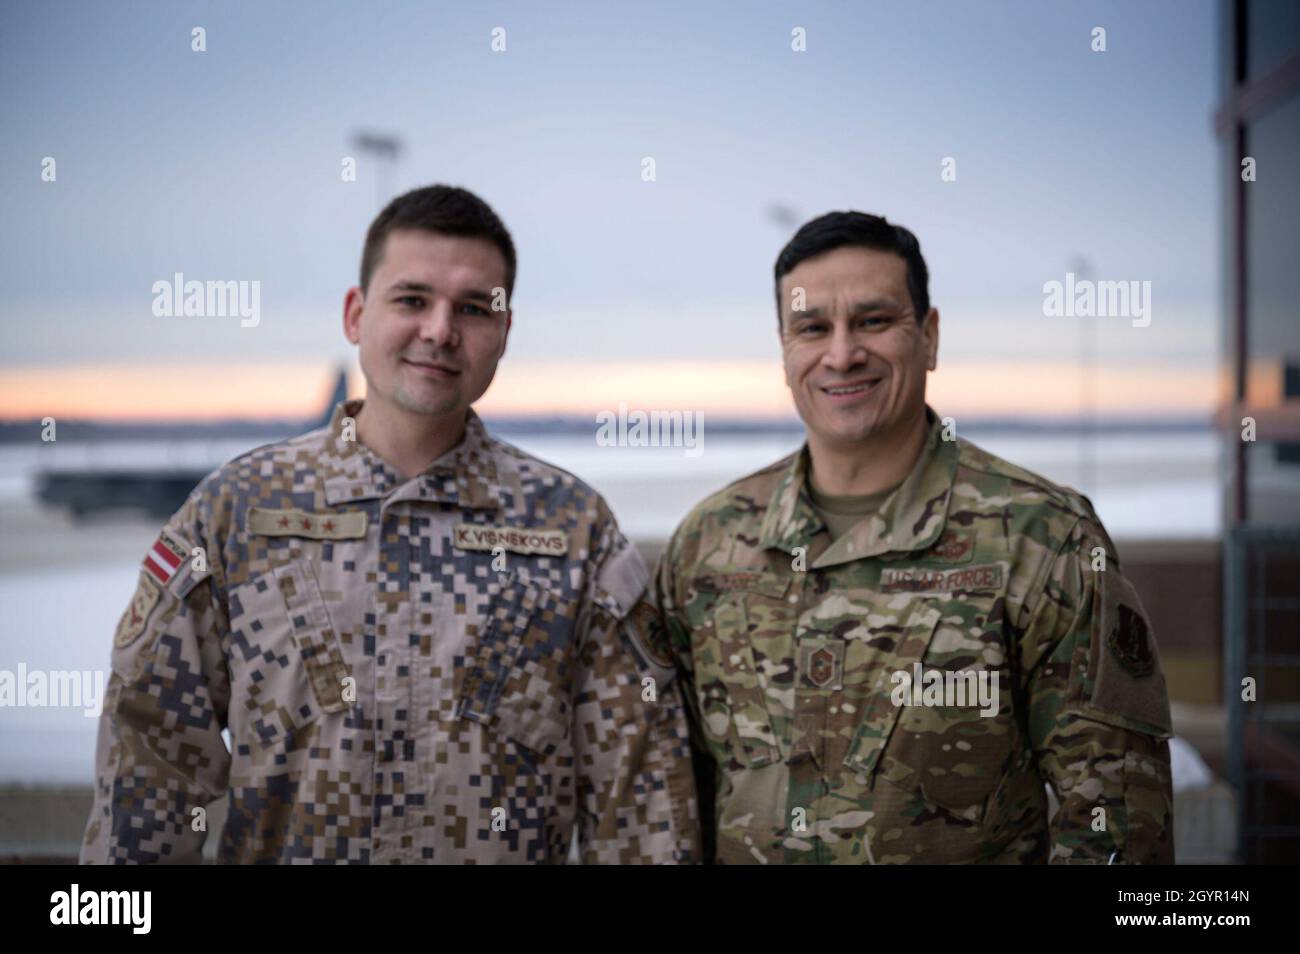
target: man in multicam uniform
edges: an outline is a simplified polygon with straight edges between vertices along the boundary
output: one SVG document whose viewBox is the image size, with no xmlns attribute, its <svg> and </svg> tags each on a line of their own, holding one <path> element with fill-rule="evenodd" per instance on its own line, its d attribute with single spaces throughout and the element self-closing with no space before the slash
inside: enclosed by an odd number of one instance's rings
<svg viewBox="0 0 1300 954">
<path fill-rule="evenodd" d="M 143 563 L 138 589 L 117 630 L 98 746 L 96 792 L 82 853 L 84 863 L 197 861 L 205 839 L 204 807 L 227 791 L 231 800 L 217 855 L 222 862 L 561 862 L 576 830 L 581 859 L 601 863 L 697 861 L 698 834 L 685 714 L 670 668 L 657 664 L 644 649 L 648 574 L 599 495 L 576 478 L 489 436 L 470 406 L 487 389 L 506 344 L 516 257 L 508 231 L 488 206 L 466 191 L 437 185 L 394 199 L 368 232 L 359 285 L 344 300 L 344 333 L 359 349 L 369 397 L 339 404 L 328 427 L 250 452 L 207 476 L 165 528 Z"/>
<path fill-rule="evenodd" d="M 832 213 L 802 227 L 776 263 L 778 317 L 786 379 L 808 433 L 803 450 L 718 492 L 698 505 L 678 528 L 660 562 L 653 590 L 667 628 L 653 643 L 672 649 L 691 711 L 707 855 L 719 862 L 904 863 L 1024 862 L 1173 863 L 1170 720 L 1164 677 L 1145 613 L 1089 500 L 963 441 L 925 402 L 926 374 L 936 366 L 939 312 L 929 307 L 926 268 L 912 233 L 863 213 Z M 1046 782 L 1060 806 L 1050 815 Z"/>
</svg>

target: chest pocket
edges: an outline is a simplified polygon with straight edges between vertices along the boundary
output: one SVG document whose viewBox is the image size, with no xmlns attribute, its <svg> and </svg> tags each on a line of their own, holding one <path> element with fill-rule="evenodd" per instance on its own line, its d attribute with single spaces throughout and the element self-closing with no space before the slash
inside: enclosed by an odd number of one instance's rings
<svg viewBox="0 0 1300 954">
<path fill-rule="evenodd" d="M 570 734 L 573 657 L 573 621 L 564 614 L 559 594 L 543 584 L 510 576 L 490 601 L 481 633 L 474 646 L 459 698 L 457 717 L 479 723 L 540 755 L 552 755 Z"/>
<path fill-rule="evenodd" d="M 694 650 L 696 689 L 703 732 L 727 757 L 733 768 L 755 768 L 782 761 L 781 734 L 786 725 L 785 708 L 779 703 L 780 693 L 791 691 L 793 672 L 790 657 L 796 623 L 794 609 L 784 601 L 791 581 L 749 573 L 742 587 L 720 593 L 709 617 L 712 627 Z M 696 587 L 707 588 L 712 582 L 703 578 Z"/>
<path fill-rule="evenodd" d="M 912 791 L 928 802 L 968 822 L 983 823 L 1020 747 L 1003 636 L 1001 600 L 991 594 L 958 599 L 920 598 L 914 604 L 896 650 L 875 685 L 845 761 L 852 770 L 873 775 L 872 788 L 881 780 Z M 907 680 L 895 676 L 905 672 Z"/>
<path fill-rule="evenodd" d="M 231 642 L 228 657 L 231 667 L 232 699 L 243 699 L 243 712 L 232 714 L 232 729 L 241 728 L 263 745 L 269 745 L 303 728 L 325 713 L 339 713 L 351 708 L 344 691 L 351 674 L 310 563 L 295 561 L 261 574 L 231 592 Z"/>
</svg>

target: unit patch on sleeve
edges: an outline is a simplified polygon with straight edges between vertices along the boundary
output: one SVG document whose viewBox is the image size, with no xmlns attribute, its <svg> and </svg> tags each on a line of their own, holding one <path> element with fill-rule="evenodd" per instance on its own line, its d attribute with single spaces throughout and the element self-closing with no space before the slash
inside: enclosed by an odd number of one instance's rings
<svg viewBox="0 0 1300 954">
<path fill-rule="evenodd" d="M 116 647 L 123 648 L 131 644 L 144 632 L 150 615 L 158 603 L 161 595 L 161 586 L 150 576 L 151 571 L 141 572 L 138 585 L 130 603 L 120 620 L 116 631 L 114 643 Z"/>
</svg>

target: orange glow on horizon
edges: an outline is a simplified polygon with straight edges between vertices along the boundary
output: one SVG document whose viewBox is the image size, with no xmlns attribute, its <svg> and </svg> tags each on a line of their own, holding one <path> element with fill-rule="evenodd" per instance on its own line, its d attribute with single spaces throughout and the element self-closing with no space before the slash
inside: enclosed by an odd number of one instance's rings
<svg viewBox="0 0 1300 954">
<path fill-rule="evenodd" d="M 99 420 L 265 418 L 310 417 L 320 412 L 332 386 L 334 368 L 314 363 L 245 365 L 201 364 L 142 367 L 23 368 L 0 371 L 0 405 L 7 420 L 28 420 L 45 417 Z M 777 361 L 651 362 L 535 362 L 506 360 L 477 410 L 490 416 L 587 416 L 625 404 L 632 410 L 697 410 L 723 418 L 793 418 L 794 408 Z M 1075 414 L 1078 410 L 1079 376 L 1076 366 L 1066 362 L 1025 366 L 1018 362 L 949 361 L 930 375 L 926 399 L 943 414 L 1038 416 Z M 1216 402 L 1217 373 L 1198 369 L 1120 365 L 1096 369 L 1095 390 L 1098 413 L 1136 415 L 1210 414 Z M 355 365 L 350 370 L 350 395 L 364 394 L 364 382 Z"/>
<path fill-rule="evenodd" d="M 318 414 L 332 388 L 334 370 L 318 362 L 310 364 L 205 364 L 7 369 L 0 372 L 0 394 L 6 419 L 59 418 L 112 421 L 139 420 L 214 420 L 230 418 L 276 418 L 305 417 Z"/>
</svg>

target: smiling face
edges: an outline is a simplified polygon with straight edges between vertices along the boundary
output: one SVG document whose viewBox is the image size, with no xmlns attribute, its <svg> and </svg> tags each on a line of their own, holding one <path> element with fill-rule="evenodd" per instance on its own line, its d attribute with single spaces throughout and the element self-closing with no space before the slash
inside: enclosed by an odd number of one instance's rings
<svg viewBox="0 0 1300 954">
<path fill-rule="evenodd" d="M 868 442 L 898 440 L 924 416 L 926 373 L 936 367 L 939 313 L 933 308 L 918 324 L 908 289 L 906 261 L 892 252 L 847 245 L 803 260 L 781 278 L 781 335 L 785 376 L 797 409 L 808 430 L 810 442 L 841 449 Z M 803 289 L 803 310 L 797 310 L 796 288 Z"/>
<path fill-rule="evenodd" d="M 353 287 L 345 300 L 344 323 L 347 340 L 359 345 L 361 367 L 367 382 L 367 403 L 385 404 L 388 410 L 435 417 L 462 418 L 469 406 L 488 389 L 506 345 L 511 319 L 510 311 L 492 311 L 493 289 L 506 287 L 506 261 L 498 248 L 488 239 L 406 229 L 393 231 L 387 238 L 382 258 L 371 275 L 367 293 Z"/>
</svg>

